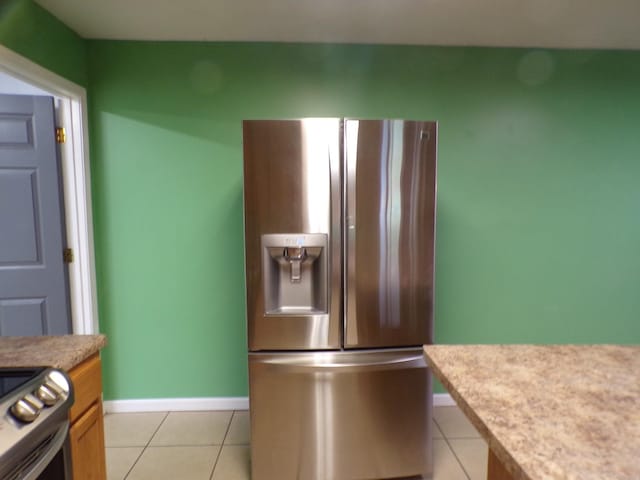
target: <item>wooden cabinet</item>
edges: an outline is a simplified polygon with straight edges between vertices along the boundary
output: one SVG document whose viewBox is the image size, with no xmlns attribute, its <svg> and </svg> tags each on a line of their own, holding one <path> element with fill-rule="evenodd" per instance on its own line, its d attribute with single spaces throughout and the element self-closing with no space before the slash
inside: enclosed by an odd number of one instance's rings
<svg viewBox="0 0 640 480">
<path fill-rule="evenodd" d="M 69 435 L 74 479 L 83 480 L 106 480 L 106 475 L 103 416 L 101 393 L 102 395 L 101 366 L 99 356 L 96 354 L 72 369 L 69 374 L 73 383 L 75 395 L 75 401 L 70 411 L 70 430 Z"/>
</svg>

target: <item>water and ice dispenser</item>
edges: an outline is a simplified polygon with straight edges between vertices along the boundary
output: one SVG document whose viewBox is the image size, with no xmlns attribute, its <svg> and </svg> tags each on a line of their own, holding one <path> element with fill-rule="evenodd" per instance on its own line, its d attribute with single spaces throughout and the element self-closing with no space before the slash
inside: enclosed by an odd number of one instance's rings
<svg viewBox="0 0 640 480">
<path fill-rule="evenodd" d="M 305 315 L 324 314 L 328 312 L 328 257 L 327 246 L 328 236 L 324 234 L 266 234 L 261 236 L 262 252 L 262 265 L 266 315 Z"/>
</svg>

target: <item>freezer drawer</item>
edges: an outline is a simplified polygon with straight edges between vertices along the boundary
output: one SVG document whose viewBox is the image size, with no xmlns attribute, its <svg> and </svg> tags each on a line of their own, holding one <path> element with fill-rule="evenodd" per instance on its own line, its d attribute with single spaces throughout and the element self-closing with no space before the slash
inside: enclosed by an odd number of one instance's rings
<svg viewBox="0 0 640 480">
<path fill-rule="evenodd" d="M 432 471 L 431 408 L 431 377 L 420 349 L 398 351 L 330 352 L 269 354 L 258 353 L 249 355 L 251 429 L 251 456 L 252 480 L 322 480 L 381 479 L 423 475 L 430 476 Z"/>
</svg>

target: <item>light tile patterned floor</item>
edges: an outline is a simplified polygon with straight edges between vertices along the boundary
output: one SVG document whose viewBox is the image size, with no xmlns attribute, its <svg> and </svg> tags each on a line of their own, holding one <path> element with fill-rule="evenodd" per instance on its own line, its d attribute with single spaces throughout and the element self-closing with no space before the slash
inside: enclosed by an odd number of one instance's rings
<svg viewBox="0 0 640 480">
<path fill-rule="evenodd" d="M 204 412 L 178 412 L 111 414 L 105 415 L 105 432 L 107 451 L 107 480 L 249 480 L 249 416 L 247 411 L 208 411 Z M 434 480 L 482 480 L 486 478 L 487 445 L 457 407 L 434 407 Z"/>
</svg>

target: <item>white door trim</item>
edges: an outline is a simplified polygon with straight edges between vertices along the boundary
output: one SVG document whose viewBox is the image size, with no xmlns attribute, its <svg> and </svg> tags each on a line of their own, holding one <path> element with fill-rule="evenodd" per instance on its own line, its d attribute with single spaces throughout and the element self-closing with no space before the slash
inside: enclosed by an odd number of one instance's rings
<svg viewBox="0 0 640 480">
<path fill-rule="evenodd" d="M 91 199 L 86 89 L 50 71 L 5 47 L 0 44 L 0 70 L 17 78 L 49 92 L 56 98 L 56 106 L 59 113 L 58 123 L 65 128 L 67 135 L 66 143 L 61 144 L 61 155 L 66 225 L 67 245 L 74 251 L 74 259 L 69 267 L 72 326 L 74 334 L 93 334 L 99 332 L 93 238 Z"/>
</svg>

